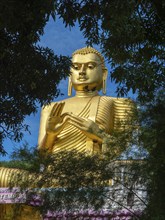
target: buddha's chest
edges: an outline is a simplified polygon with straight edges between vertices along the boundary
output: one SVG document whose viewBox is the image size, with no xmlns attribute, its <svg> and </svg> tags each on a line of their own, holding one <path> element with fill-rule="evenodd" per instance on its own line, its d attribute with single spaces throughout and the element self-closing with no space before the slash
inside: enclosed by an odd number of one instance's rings
<svg viewBox="0 0 165 220">
<path fill-rule="evenodd" d="M 96 100 L 89 98 L 79 98 L 75 97 L 73 100 L 73 98 L 69 100 L 64 101 L 65 103 L 62 113 L 63 113 L 67 112 L 72 113 L 76 115 L 83 114 L 91 112 L 91 111 L 94 107 L 96 111 L 96 108 L 98 108 L 99 98 L 96 104 L 95 101 Z"/>
</svg>

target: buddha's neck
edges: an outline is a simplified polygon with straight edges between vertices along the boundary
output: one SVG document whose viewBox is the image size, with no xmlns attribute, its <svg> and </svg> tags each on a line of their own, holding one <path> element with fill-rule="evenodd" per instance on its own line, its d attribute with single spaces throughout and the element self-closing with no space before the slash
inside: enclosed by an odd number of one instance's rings
<svg viewBox="0 0 165 220">
<path fill-rule="evenodd" d="M 76 97 L 90 97 L 98 95 L 98 91 L 87 91 L 89 92 L 83 91 L 76 91 Z"/>
</svg>

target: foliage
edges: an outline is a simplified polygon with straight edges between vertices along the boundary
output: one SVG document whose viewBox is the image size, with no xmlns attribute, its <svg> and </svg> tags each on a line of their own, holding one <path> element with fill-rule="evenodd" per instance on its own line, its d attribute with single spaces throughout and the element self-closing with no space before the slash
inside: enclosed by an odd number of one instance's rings
<svg viewBox="0 0 165 220">
<path fill-rule="evenodd" d="M 0 117 L 0 152 L 4 154 L 5 152 L 2 145 L 4 138 L 14 139 L 14 141 L 18 141 L 22 138 L 24 130 L 28 130 L 28 126 L 23 123 L 25 116 L 32 114 L 37 112 L 38 104 L 42 105 L 46 102 L 50 102 L 54 97 L 58 96 L 60 92 L 57 86 L 60 81 L 69 71 L 69 66 L 70 62 L 68 57 L 55 55 L 51 49 L 39 46 L 38 41 L 40 40 L 40 36 L 44 34 L 44 28 L 51 14 L 54 18 L 54 6 L 52 1 L 36 1 L 2 0 L 0 3 L 0 72 L 1 79 L 0 84 L 0 94 L 1 92 L 0 101 L 1 108 Z"/>
<path fill-rule="evenodd" d="M 13 152 L 11 156 L 11 160 L 9 161 L 1 161 L 0 164 L 1 167 L 12 168 L 27 170 L 27 171 L 32 172 L 38 171 L 39 172 L 41 162 L 42 162 L 41 158 L 39 155 L 36 147 L 34 148 L 32 147 L 30 148 L 27 143 L 24 143 L 23 146 Z"/>
<path fill-rule="evenodd" d="M 159 92 L 153 101 L 143 106 L 143 110 L 141 116 L 141 122 L 142 120 L 141 129 L 141 134 L 139 135 L 139 139 L 141 143 L 149 153 L 147 160 L 147 164 L 145 168 L 146 176 L 149 180 L 147 185 L 148 193 L 148 206 L 147 213 L 144 219 L 158 219 L 163 220 L 165 215 L 164 205 L 165 201 L 165 193 L 164 189 L 165 181 L 165 141 L 164 137 L 165 129 L 165 121 L 164 117 L 165 107 L 165 103 L 164 94 L 161 92 Z"/>
<path fill-rule="evenodd" d="M 137 93 L 141 101 L 149 100 L 153 98 L 157 90 L 164 86 L 165 78 L 164 67 L 165 52 L 164 48 L 165 34 L 165 20 L 164 16 L 165 10 L 165 1 L 147 0 L 137 1 L 139 0 L 125 1 L 120 0 L 118 1 L 113 0 L 109 1 L 103 0 L 97 1 L 93 0 L 87 1 L 60 1 L 57 11 L 66 25 L 74 26 L 76 21 L 79 21 L 80 28 L 87 39 L 87 44 L 91 45 L 94 44 L 99 44 L 112 67 L 111 74 L 111 79 L 120 84 L 117 89 L 118 94 L 123 95 L 130 90 Z"/>
<path fill-rule="evenodd" d="M 88 156 L 83 153 L 79 153 L 74 151 L 68 152 L 62 152 L 58 154 L 53 155 L 47 155 L 44 159 L 40 155 L 35 149 L 31 149 L 31 153 L 28 149 L 26 145 L 12 155 L 16 159 L 2 164 L 6 167 L 13 167 L 14 164 L 16 168 L 20 169 L 20 165 L 22 165 L 22 175 L 18 174 L 17 178 L 12 183 L 11 181 L 11 186 L 18 185 L 22 188 L 32 187 L 39 188 L 44 188 L 42 195 L 44 203 L 42 207 L 42 211 L 53 210 L 61 210 L 65 208 L 67 210 L 72 208 L 76 208 L 77 201 L 79 201 L 78 205 L 82 207 L 95 206 L 95 208 L 102 206 L 104 203 L 103 194 L 110 178 L 112 178 L 112 172 L 108 167 L 109 161 L 100 157 L 99 155 Z M 23 178 L 24 170 L 28 171 Z"/>
</svg>

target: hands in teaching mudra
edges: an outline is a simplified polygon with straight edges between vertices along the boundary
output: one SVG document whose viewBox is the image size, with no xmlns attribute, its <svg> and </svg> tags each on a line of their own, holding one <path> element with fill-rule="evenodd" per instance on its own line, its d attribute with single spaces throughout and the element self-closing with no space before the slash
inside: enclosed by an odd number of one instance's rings
<svg viewBox="0 0 165 220">
<path fill-rule="evenodd" d="M 71 111 L 70 113 L 68 112 L 62 113 L 65 103 L 66 102 L 62 102 L 58 103 L 55 103 L 47 120 L 46 125 L 46 138 L 49 146 L 48 147 L 53 144 L 53 143 L 56 139 L 60 133 L 66 126 L 66 125 L 70 125 L 80 130 L 86 137 L 91 138 L 96 142 L 102 142 L 102 140 L 97 134 L 99 130 L 100 130 L 98 125 L 90 119 L 88 118 L 81 117 L 74 115 Z M 46 144 L 46 141 L 45 143 L 42 144 Z"/>
</svg>

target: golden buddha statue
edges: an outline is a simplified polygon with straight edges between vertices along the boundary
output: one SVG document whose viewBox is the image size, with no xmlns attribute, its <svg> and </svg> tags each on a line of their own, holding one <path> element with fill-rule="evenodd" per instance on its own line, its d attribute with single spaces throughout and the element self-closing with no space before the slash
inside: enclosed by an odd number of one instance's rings
<svg viewBox="0 0 165 220">
<path fill-rule="evenodd" d="M 53 154 L 63 150 L 76 150 L 82 152 L 88 152 L 90 153 L 101 152 L 105 150 L 104 137 L 111 134 L 114 129 L 117 128 L 118 122 L 122 120 L 126 120 L 126 113 L 131 109 L 129 100 L 124 98 L 115 98 L 99 95 L 98 91 L 102 88 L 104 94 L 106 93 L 106 89 L 107 69 L 106 70 L 104 59 L 98 51 L 91 47 L 86 47 L 75 51 L 72 55 L 72 63 L 68 86 L 68 95 L 70 96 L 72 92 L 72 86 L 75 90 L 76 94 L 74 97 L 66 99 L 62 101 L 53 103 L 43 108 L 41 115 L 41 120 L 39 134 L 39 150 L 46 150 Z"/>
<path fill-rule="evenodd" d="M 39 143 L 38 148 L 42 153 L 46 151 L 51 154 L 54 154 L 63 151 L 77 150 L 77 151 L 91 154 L 96 153 L 100 153 L 106 150 L 107 146 L 105 142 L 106 137 L 111 138 L 111 134 L 114 129 L 120 129 L 118 122 L 127 120 L 127 114 L 132 108 L 131 102 L 126 98 L 116 98 L 105 96 L 101 96 L 97 93 L 101 88 L 104 94 L 106 93 L 106 89 L 107 69 L 106 70 L 104 59 L 98 51 L 91 47 L 86 47 L 75 51 L 72 55 L 72 61 L 71 72 L 69 77 L 68 94 L 70 96 L 72 92 L 72 86 L 75 90 L 77 95 L 59 102 L 54 102 L 46 106 L 42 109 L 39 133 Z M 26 171 L 4 168 L 0 168 L 0 187 L 8 187 L 10 182 L 14 180 L 18 174 L 22 173 L 23 176 L 27 178 L 28 174 Z"/>
</svg>

